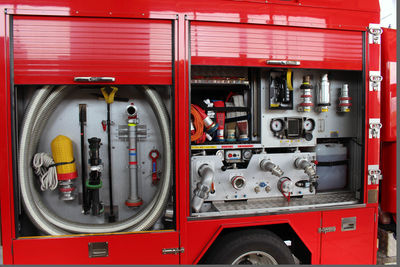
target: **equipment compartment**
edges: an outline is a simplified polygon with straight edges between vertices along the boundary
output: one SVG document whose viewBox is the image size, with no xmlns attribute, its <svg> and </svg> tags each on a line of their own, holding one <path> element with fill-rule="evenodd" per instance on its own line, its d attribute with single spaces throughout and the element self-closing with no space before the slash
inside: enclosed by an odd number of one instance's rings
<svg viewBox="0 0 400 267">
<path fill-rule="evenodd" d="M 16 198 L 19 230 L 18 236 L 53 235 L 72 233 L 86 234 L 91 233 L 125 232 L 147 230 L 175 229 L 173 194 L 170 189 L 174 183 L 173 165 L 172 120 L 171 86 L 108 85 L 63 85 L 55 86 L 17 85 L 14 89 L 15 108 L 13 112 L 16 132 L 15 137 L 15 153 L 18 157 L 18 182 L 20 195 Z"/>
<path fill-rule="evenodd" d="M 361 200 L 363 169 L 363 115 L 364 100 L 362 72 L 358 71 L 240 67 L 191 65 L 191 97 L 192 111 L 191 134 L 192 138 L 191 155 L 191 202 L 192 216 L 199 217 L 262 213 L 306 209 L 311 206 L 322 208 L 328 206 L 358 204 Z M 230 121 L 229 97 L 236 94 L 243 97 L 247 113 L 235 122 Z M 204 106 L 203 122 L 199 124 L 200 116 L 193 116 L 193 104 Z M 248 119 L 248 140 L 241 138 L 241 119 Z M 193 140 L 193 136 L 197 134 L 199 127 L 205 132 L 202 141 Z M 340 153 L 321 148 L 328 147 L 341 147 Z M 220 107 L 207 107 L 207 105 L 214 106 L 219 102 Z M 338 172 L 330 171 L 333 165 Z"/>
</svg>

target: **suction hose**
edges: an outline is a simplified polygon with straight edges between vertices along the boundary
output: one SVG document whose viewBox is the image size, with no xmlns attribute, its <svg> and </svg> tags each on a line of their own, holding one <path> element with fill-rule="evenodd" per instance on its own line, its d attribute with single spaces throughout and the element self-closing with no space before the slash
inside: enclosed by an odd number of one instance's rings
<svg viewBox="0 0 400 267">
<path fill-rule="evenodd" d="M 75 222 L 62 218 L 47 208 L 45 204 L 41 201 L 41 197 L 35 188 L 33 177 L 33 172 L 30 166 L 42 132 L 49 118 L 59 104 L 72 88 L 65 86 L 60 86 L 52 92 L 52 86 L 45 86 L 35 92 L 30 103 L 27 108 L 21 129 L 20 146 L 18 156 L 20 185 L 23 203 L 28 215 L 34 224 L 41 230 L 50 235 L 60 235 L 74 233 L 98 233 L 124 231 L 139 231 L 148 229 L 153 226 L 164 210 L 168 200 L 169 192 L 172 182 L 172 152 L 168 113 L 162 100 L 156 91 L 147 86 L 142 87 L 145 94 L 156 116 L 159 126 L 161 134 L 164 154 L 163 159 L 164 170 L 160 185 L 157 190 L 153 198 L 148 205 L 136 214 L 124 220 L 117 222 L 101 224 L 92 224 Z"/>
</svg>

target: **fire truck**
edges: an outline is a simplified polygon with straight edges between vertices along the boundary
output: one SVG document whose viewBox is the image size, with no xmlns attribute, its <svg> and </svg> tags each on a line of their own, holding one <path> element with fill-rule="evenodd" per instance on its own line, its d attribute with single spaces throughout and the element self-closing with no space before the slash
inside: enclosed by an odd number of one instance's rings
<svg viewBox="0 0 400 267">
<path fill-rule="evenodd" d="M 1 101 L 1 177 L 1 217 L 4 264 L 292 264 L 376 264 L 379 188 L 383 167 L 385 174 L 382 198 L 387 212 L 395 213 L 395 128 L 395 61 L 381 62 L 385 31 L 379 26 L 379 0 L 224 0 L 206 1 L 176 0 L 100 1 L 54 0 L 30 1 L 8 0 L 0 3 Z M 380 160 L 381 137 L 391 152 Z"/>
</svg>

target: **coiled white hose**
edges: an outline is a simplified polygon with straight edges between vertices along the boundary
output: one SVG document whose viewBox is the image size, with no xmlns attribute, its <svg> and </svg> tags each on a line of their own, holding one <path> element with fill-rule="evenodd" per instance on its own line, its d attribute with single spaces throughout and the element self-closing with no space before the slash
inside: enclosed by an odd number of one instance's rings
<svg viewBox="0 0 400 267">
<path fill-rule="evenodd" d="M 148 229 L 153 226 L 156 221 L 162 214 L 167 203 L 172 180 L 172 152 L 168 113 L 162 100 L 156 91 L 146 86 L 142 87 L 147 98 L 156 116 L 160 129 L 164 153 L 163 160 L 164 171 L 158 188 L 153 198 L 148 205 L 136 214 L 124 220 L 112 223 L 98 224 L 91 224 L 74 222 L 63 218 L 48 209 L 41 199 L 40 195 L 34 187 L 33 178 L 33 173 L 30 167 L 30 163 L 39 141 L 41 133 L 48 119 L 59 104 L 72 88 L 65 86 L 61 86 L 52 92 L 52 87 L 46 86 L 41 89 L 36 91 L 26 111 L 21 130 L 19 152 L 18 156 L 20 184 L 22 198 L 24 206 L 30 218 L 38 228 L 50 235 L 60 235 L 72 233 L 98 233 L 124 231 L 139 231 Z"/>
<path fill-rule="evenodd" d="M 56 170 L 56 166 L 48 167 L 56 163 L 54 162 L 52 157 L 45 153 L 37 153 L 34 157 L 32 165 L 35 170 L 36 176 L 38 174 L 41 185 L 41 190 L 44 191 L 49 190 L 47 189 L 53 190 L 57 188 L 58 184 L 57 174 Z"/>
</svg>

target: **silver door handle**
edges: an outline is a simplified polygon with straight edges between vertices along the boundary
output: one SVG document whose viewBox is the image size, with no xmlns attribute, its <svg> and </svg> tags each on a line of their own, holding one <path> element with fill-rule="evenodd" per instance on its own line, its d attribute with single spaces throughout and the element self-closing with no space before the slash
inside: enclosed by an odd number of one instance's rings
<svg viewBox="0 0 400 267">
<path fill-rule="evenodd" d="M 300 65 L 300 61 L 290 60 L 267 60 L 266 63 L 272 65 Z"/>
<path fill-rule="evenodd" d="M 77 82 L 113 82 L 115 81 L 115 77 L 74 77 L 74 81 Z"/>
</svg>

